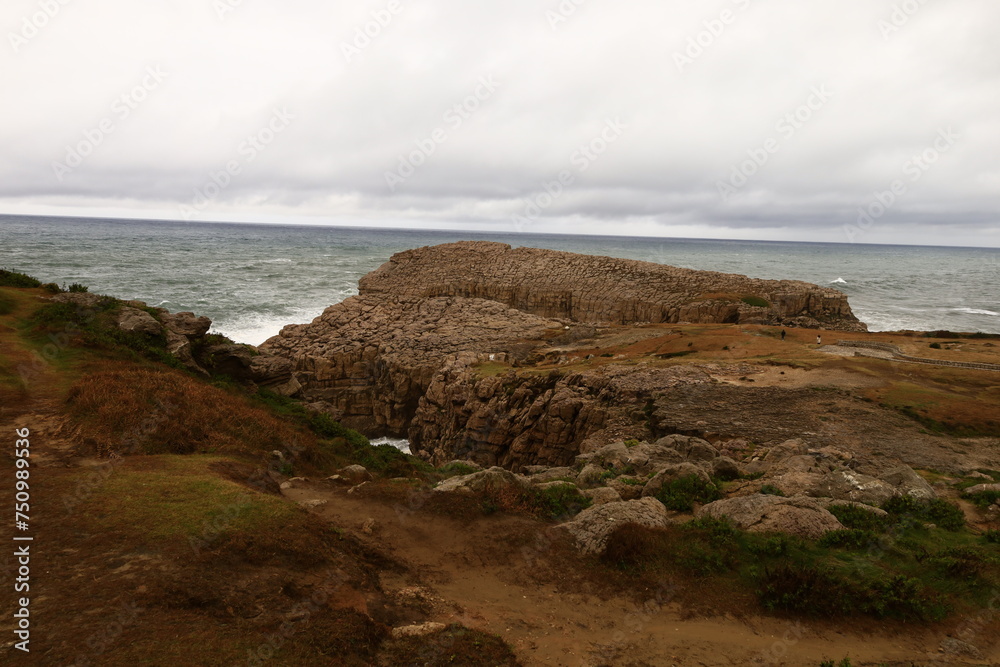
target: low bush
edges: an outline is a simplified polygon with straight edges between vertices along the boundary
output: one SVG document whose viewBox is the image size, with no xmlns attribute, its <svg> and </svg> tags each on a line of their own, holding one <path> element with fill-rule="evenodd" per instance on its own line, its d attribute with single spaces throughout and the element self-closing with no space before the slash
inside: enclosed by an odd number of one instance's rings
<svg viewBox="0 0 1000 667">
<path fill-rule="evenodd" d="M 854 505 L 832 505 L 827 509 L 848 529 L 878 533 L 885 531 L 891 523 L 889 518 L 878 515 L 873 512 Z"/>
<path fill-rule="evenodd" d="M 877 543 L 878 537 L 875 533 L 867 530 L 847 529 L 841 530 L 831 531 L 827 533 L 819 540 L 818 544 L 823 547 L 830 548 L 839 548 L 851 550 L 860 550 L 865 549 Z"/>
<path fill-rule="evenodd" d="M 861 613 L 881 618 L 887 617 L 908 620 L 939 620 L 947 613 L 946 607 L 917 580 L 898 575 L 880 575 L 865 579 L 847 578 L 842 574 L 816 566 L 779 565 L 772 568 L 766 568 L 760 579 L 759 598 L 766 608 L 813 616 L 837 616 Z"/>
<path fill-rule="evenodd" d="M 40 281 L 26 274 L 6 269 L 0 269 L 0 287 L 29 288 L 36 288 L 42 286 Z"/>
<path fill-rule="evenodd" d="M 785 497 L 786 494 L 779 488 L 773 485 L 769 484 L 765 484 L 760 488 L 760 493 L 766 495 L 770 495 L 782 497 Z"/>
<path fill-rule="evenodd" d="M 706 481 L 698 475 L 687 475 L 665 485 L 655 497 L 669 509 L 677 511 L 692 511 L 695 503 L 705 504 L 722 498 L 721 483 L 716 481 Z"/>
<path fill-rule="evenodd" d="M 961 508 L 954 504 L 940 499 L 926 500 L 917 499 L 910 496 L 898 496 L 889 500 L 883 505 L 883 509 L 889 513 L 893 523 L 916 522 L 931 523 L 946 530 L 953 531 L 961 530 L 965 525 L 965 518 Z"/>
<path fill-rule="evenodd" d="M 969 494 L 969 493 L 964 494 L 963 497 L 969 500 L 981 509 L 986 509 L 995 503 L 1000 502 L 1000 491 L 983 491 Z"/>
</svg>

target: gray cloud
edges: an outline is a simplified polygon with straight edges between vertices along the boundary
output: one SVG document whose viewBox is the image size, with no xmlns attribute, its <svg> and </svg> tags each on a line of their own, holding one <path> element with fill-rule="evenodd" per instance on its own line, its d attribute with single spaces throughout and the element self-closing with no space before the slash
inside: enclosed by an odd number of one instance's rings
<svg viewBox="0 0 1000 667">
<path fill-rule="evenodd" d="M 181 217 L 182 206 L 199 219 L 453 226 L 496 229 L 846 241 L 865 210 L 899 180 L 906 189 L 853 240 L 1000 245 L 1000 120 L 1000 56 L 992 33 L 1000 22 L 1000 5 L 982 0 L 943 3 L 855 0 L 808 4 L 789 0 L 717 0 L 708 3 L 509 0 L 504 3 L 369 1 L 345 8 L 312 0 L 161 0 L 147 3 L 8 0 L 1 15 L 0 82 L 9 93 L 0 114 L 0 212 Z M 927 165 L 913 166 L 949 128 L 958 138 Z M 279 132 L 267 133 L 272 117 L 283 109 L 295 117 Z M 545 189 L 567 172 L 572 181 L 547 201 Z M 719 183 L 740 183 L 734 170 L 752 174 L 723 200 Z M 608 122 L 617 120 L 626 127 L 611 141 L 600 138 Z M 533 203 L 544 205 L 522 225 L 513 219 Z M 55 166 L 90 148 L 69 171 Z M 151 88 L 148 72 L 152 66 L 166 74 Z M 407 174 L 390 189 L 386 173 Z M 373 37 L 356 39 L 367 26 Z M 217 6 L 234 5 L 220 17 Z"/>
</svg>

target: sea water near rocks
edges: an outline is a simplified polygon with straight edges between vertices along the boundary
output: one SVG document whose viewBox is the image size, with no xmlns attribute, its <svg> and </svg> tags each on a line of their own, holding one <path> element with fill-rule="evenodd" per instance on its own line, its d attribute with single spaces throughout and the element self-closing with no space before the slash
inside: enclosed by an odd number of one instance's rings
<svg viewBox="0 0 1000 667">
<path fill-rule="evenodd" d="M 309 322 L 327 307 L 357 293 L 357 279 L 384 263 L 395 252 L 415 247 L 472 239 L 658 262 L 687 268 L 719 271 L 772 279 L 793 279 L 832 286 L 848 294 L 853 310 L 873 331 L 898 329 L 1000 332 L 1000 249 L 991 249 L 579 236 L 403 230 L 0 216 L 0 267 L 22 270 L 48 282 L 87 284 L 95 292 L 144 301 L 176 312 L 187 310 L 211 317 L 215 329 L 239 342 L 259 344 L 286 324 Z"/>
</svg>

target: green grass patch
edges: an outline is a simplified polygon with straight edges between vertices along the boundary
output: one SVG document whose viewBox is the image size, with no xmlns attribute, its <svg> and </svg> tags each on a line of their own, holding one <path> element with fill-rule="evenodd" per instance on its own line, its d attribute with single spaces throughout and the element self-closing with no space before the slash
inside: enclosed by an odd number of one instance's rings
<svg viewBox="0 0 1000 667">
<path fill-rule="evenodd" d="M 667 483 L 655 497 L 669 509 L 677 511 L 692 511 L 695 503 L 706 504 L 722 498 L 722 482 L 718 480 L 706 481 L 698 475 L 689 475 Z"/>
<path fill-rule="evenodd" d="M 81 515 L 96 523 L 101 533 L 123 533 L 138 537 L 150 544 L 165 541 L 205 537 L 206 527 L 213 536 L 223 537 L 228 533 L 271 531 L 280 533 L 284 525 L 294 523 L 300 511 L 293 505 L 276 496 L 267 495 L 223 478 L 209 470 L 208 466 L 228 459 L 204 455 L 188 456 L 159 456 L 135 465 L 124 463 L 80 504 Z"/>
<path fill-rule="evenodd" d="M 760 297 L 752 296 L 748 296 L 741 298 L 741 301 L 746 304 L 754 307 L 767 308 L 771 307 L 770 302 Z"/>
</svg>

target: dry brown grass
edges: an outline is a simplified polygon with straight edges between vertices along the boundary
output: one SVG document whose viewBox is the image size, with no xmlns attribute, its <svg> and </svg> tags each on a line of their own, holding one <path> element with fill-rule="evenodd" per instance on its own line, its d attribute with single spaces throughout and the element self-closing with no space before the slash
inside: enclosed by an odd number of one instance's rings
<svg viewBox="0 0 1000 667">
<path fill-rule="evenodd" d="M 316 443 L 315 436 L 275 417 L 265 408 L 252 405 L 248 399 L 175 371 L 153 369 L 133 364 L 105 362 L 97 371 L 86 374 L 71 388 L 67 397 L 68 412 L 79 424 L 83 442 L 99 455 L 107 455 L 111 453 L 140 454 L 215 452 L 256 453 L 273 450 L 313 449 Z"/>
</svg>

